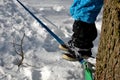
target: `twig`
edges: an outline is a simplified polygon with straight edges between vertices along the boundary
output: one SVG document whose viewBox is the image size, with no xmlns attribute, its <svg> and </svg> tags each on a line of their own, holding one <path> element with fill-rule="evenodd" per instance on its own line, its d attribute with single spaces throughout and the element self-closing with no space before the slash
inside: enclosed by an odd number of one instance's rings
<svg viewBox="0 0 120 80">
<path fill-rule="evenodd" d="M 23 63 L 24 58 L 23 45 L 23 41 L 25 36 L 25 32 L 21 40 L 21 43 L 20 44 L 16 44 L 13 40 L 13 46 L 15 51 L 21 58 L 21 60 L 19 60 L 18 67 L 20 67 Z M 16 47 L 17 46 L 15 45 L 20 46 L 20 52 L 17 51 Z"/>
</svg>

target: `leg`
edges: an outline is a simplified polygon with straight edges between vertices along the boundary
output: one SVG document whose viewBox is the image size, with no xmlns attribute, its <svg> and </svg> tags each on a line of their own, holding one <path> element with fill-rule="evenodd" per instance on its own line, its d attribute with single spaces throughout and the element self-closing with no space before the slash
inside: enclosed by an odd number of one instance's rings
<svg viewBox="0 0 120 80">
<path fill-rule="evenodd" d="M 91 49 L 93 46 L 93 42 L 97 36 L 97 30 L 95 24 L 96 23 L 87 23 L 80 21 L 75 21 L 73 25 L 73 32 L 74 32 L 72 36 L 72 40 L 69 41 L 69 44 L 71 44 L 71 43 L 76 47 L 80 49 L 79 52 L 81 55 L 85 55 L 90 56 L 92 55 L 91 50 Z"/>
</svg>

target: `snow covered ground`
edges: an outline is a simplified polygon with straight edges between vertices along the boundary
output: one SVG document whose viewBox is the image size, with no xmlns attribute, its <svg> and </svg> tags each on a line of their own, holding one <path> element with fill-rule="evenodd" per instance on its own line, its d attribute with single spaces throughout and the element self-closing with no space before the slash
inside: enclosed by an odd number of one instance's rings
<svg viewBox="0 0 120 80">
<path fill-rule="evenodd" d="M 58 45 L 59 45 L 53 37 L 51 37 L 49 33 L 39 25 L 39 23 L 32 18 L 18 3 L 16 0 L 0 0 L 0 80 L 84 80 L 84 75 L 82 67 L 80 63 L 78 62 L 71 62 L 64 60 L 61 57 L 61 53 L 63 52 L 58 49 Z M 40 19 L 54 32 L 62 39 L 66 42 L 67 42 L 72 34 L 72 28 L 73 20 L 69 14 L 69 8 L 72 2 L 72 0 L 19 0 L 25 5 Z M 22 59 L 21 58 L 15 51 L 13 45 L 15 42 L 17 51 L 20 52 L 20 46 L 17 44 L 20 44 L 22 38 L 24 33 L 25 33 L 25 37 L 23 41 L 23 47 L 24 55 L 25 57 L 23 61 L 23 65 L 18 69 L 17 62 L 18 64 L 18 59 Z M 101 20 L 102 12 L 98 17 L 96 23 L 98 30 L 98 38 L 94 41 L 94 45 L 95 45 L 92 51 L 93 51 L 93 56 L 96 56 L 97 51 L 98 47 L 99 37 L 101 29 Z"/>
</svg>

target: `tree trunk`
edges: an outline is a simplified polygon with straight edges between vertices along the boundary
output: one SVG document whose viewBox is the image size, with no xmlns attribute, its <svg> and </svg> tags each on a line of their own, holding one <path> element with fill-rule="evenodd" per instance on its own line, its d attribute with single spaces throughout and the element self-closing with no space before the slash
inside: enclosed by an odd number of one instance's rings
<svg viewBox="0 0 120 80">
<path fill-rule="evenodd" d="M 95 80 L 120 80 L 120 0 L 107 0 L 107 4 L 106 2 L 104 6 L 103 16 L 103 20 L 102 23 L 103 21 L 101 32 L 100 44 L 99 45 L 97 59 L 96 67 Z"/>
</svg>

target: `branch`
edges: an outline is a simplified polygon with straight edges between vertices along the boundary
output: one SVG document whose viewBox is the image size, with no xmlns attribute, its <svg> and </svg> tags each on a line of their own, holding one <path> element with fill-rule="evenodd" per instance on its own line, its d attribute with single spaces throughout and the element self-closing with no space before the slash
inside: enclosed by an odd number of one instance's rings
<svg viewBox="0 0 120 80">
<path fill-rule="evenodd" d="M 24 58 L 23 45 L 23 41 L 25 36 L 25 32 L 22 38 L 21 41 L 21 43 L 20 44 L 16 44 L 13 40 L 13 46 L 15 51 L 21 58 L 21 60 L 19 60 L 18 64 L 17 64 L 19 68 L 23 63 Z M 17 46 L 15 45 L 20 46 L 20 51 L 17 51 L 16 47 Z"/>
</svg>

